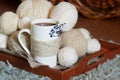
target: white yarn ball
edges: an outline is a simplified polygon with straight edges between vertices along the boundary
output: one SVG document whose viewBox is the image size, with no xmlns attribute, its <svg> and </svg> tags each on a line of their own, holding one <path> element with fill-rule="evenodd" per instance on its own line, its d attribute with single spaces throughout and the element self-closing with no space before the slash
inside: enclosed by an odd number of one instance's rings
<svg viewBox="0 0 120 80">
<path fill-rule="evenodd" d="M 79 32 L 83 32 L 82 33 L 85 37 L 87 39 L 91 39 L 90 33 L 87 29 L 83 28 L 78 29 L 81 31 Z"/>
<path fill-rule="evenodd" d="M 53 7 L 52 11 L 51 9 L 50 18 L 52 18 L 58 20 L 60 23 L 61 24 L 65 23 L 65 25 L 62 29 L 62 31 L 66 31 L 70 30 L 74 27 L 77 22 L 78 18 L 78 12 L 75 6 L 68 2 L 60 2 L 60 3 Z"/>
<path fill-rule="evenodd" d="M 6 11 L 8 12 L 3 13 L 1 17 L 0 18 L 0 32 L 4 34 L 8 35 L 16 31 L 17 29 L 18 19 L 18 15 L 17 15 L 14 13 L 10 11 Z"/>
<path fill-rule="evenodd" d="M 69 67 L 73 65 L 77 62 L 78 58 L 77 54 L 74 48 L 70 47 L 65 47 L 61 49 L 60 50 L 58 54 L 58 61 L 60 65 L 67 67 Z"/>
<path fill-rule="evenodd" d="M 31 19 L 42 18 L 48 18 L 48 17 L 50 10 L 53 6 L 51 2 L 46 0 L 26 0 L 22 2 L 17 9 L 16 13 L 17 13 L 20 18 L 22 18 L 26 16 L 27 16 Z"/>
<path fill-rule="evenodd" d="M 7 44 L 8 36 L 4 34 L 0 33 L 0 48 L 6 48 L 7 46 Z"/>
<path fill-rule="evenodd" d="M 90 54 L 95 52 L 100 51 L 101 47 L 101 46 L 100 42 L 96 39 L 89 39 L 88 42 L 87 54 Z"/>
<path fill-rule="evenodd" d="M 30 23 L 31 19 L 28 17 L 26 16 L 24 17 L 20 19 L 19 18 L 18 27 L 19 29 L 30 28 Z"/>
</svg>

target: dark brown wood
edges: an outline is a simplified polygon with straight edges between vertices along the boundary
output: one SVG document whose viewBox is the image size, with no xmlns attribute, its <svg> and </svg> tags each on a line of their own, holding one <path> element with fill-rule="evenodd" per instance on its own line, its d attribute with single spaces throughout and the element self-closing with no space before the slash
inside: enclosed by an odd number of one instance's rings
<svg viewBox="0 0 120 80">
<path fill-rule="evenodd" d="M 60 2 L 65 0 L 51 0 L 51 2 L 55 5 Z"/>
<path fill-rule="evenodd" d="M 100 64 L 104 63 L 107 59 L 111 59 L 118 53 L 120 53 L 120 45 L 118 45 L 110 43 L 104 41 L 100 41 L 102 45 L 102 46 L 101 50 L 95 53 L 88 55 L 87 55 L 79 60 L 75 65 L 67 69 L 63 70 L 58 70 L 51 68 L 50 68 L 46 66 L 42 66 L 38 68 L 31 68 L 26 60 L 13 56 L 10 55 L 6 53 L 0 52 L 0 61 L 4 61 L 6 62 L 8 60 L 10 64 L 11 64 L 15 67 L 17 67 L 21 69 L 25 70 L 29 72 L 35 73 L 36 74 L 50 77 L 53 80 L 69 80 L 70 78 L 70 77 L 79 75 L 80 74 L 85 73 L 85 72 L 90 70 L 96 67 Z M 99 61 L 94 61 L 93 63 L 89 64 L 87 63 L 92 59 L 94 58 L 100 58 Z"/>
<path fill-rule="evenodd" d="M 20 1 L 18 0 L 11 0 L 13 1 L 9 0 L 0 0 L 0 15 L 7 11 L 11 11 L 16 12 L 16 10 L 18 6 L 20 3 Z"/>
<path fill-rule="evenodd" d="M 49 0 L 55 5 L 60 2 L 65 0 Z M 20 0 L 21 2 L 26 0 Z"/>
<path fill-rule="evenodd" d="M 106 41 L 100 40 L 99 40 L 101 44 L 102 48 L 106 48 L 110 50 L 112 50 L 116 49 L 120 47 L 120 44 L 116 44 L 115 46 L 115 43 L 111 43 Z"/>
<path fill-rule="evenodd" d="M 116 18 L 102 20 L 98 20 L 90 19 L 84 17 L 80 15 L 79 14 L 79 18 L 77 23 L 75 27 L 76 28 L 84 28 L 89 30 L 91 34 L 94 38 L 106 40 L 106 41 L 111 40 L 117 42 L 119 42 L 120 44 L 120 17 Z"/>
</svg>

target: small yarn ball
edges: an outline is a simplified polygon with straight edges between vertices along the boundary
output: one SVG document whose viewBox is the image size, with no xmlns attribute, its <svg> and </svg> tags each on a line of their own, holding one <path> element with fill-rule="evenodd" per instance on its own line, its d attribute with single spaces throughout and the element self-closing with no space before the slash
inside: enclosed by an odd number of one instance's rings
<svg viewBox="0 0 120 80">
<path fill-rule="evenodd" d="M 77 22 L 78 18 L 78 12 L 75 6 L 72 4 L 68 2 L 60 2 L 60 3 L 53 7 L 50 13 L 50 18 L 52 18 L 58 20 L 60 24 L 61 24 L 65 23 L 64 27 L 62 29 L 63 33 L 65 31 L 69 31 L 70 30 L 74 27 Z"/>
<path fill-rule="evenodd" d="M 7 44 L 8 36 L 4 34 L 0 33 L 0 48 L 6 48 L 7 46 Z"/>
<path fill-rule="evenodd" d="M 16 31 L 17 30 L 18 20 L 18 15 L 17 15 L 14 13 L 10 11 L 6 11 L 8 12 L 3 13 L 0 18 L 0 32 L 4 34 L 9 35 Z"/>
<path fill-rule="evenodd" d="M 82 32 L 86 39 L 91 39 L 90 33 L 87 29 L 83 28 L 78 29 L 81 31 L 79 32 Z"/>
<path fill-rule="evenodd" d="M 26 16 L 24 17 L 20 19 L 19 18 L 18 27 L 19 29 L 30 28 L 30 23 L 31 19 L 28 17 Z"/>
<path fill-rule="evenodd" d="M 96 39 L 89 39 L 88 42 L 87 54 L 90 54 L 95 52 L 100 51 L 101 47 L 101 46 L 100 42 Z"/>
<path fill-rule="evenodd" d="M 77 54 L 74 48 L 70 47 L 65 47 L 61 49 L 60 50 L 58 54 L 58 61 L 60 65 L 67 67 L 69 67 L 73 65 L 77 62 L 78 58 Z"/>
<path fill-rule="evenodd" d="M 30 18 L 32 21 L 32 19 L 41 18 L 48 18 L 49 13 L 51 9 L 53 6 L 51 2 L 46 0 L 26 0 L 22 2 L 18 7 L 16 13 L 18 14 L 19 18 L 22 18 L 26 16 Z"/>
<path fill-rule="evenodd" d="M 79 29 L 72 29 L 72 30 L 65 32 L 61 34 L 61 39 L 62 47 L 66 47 L 69 46 L 73 47 L 76 51 L 78 55 L 78 57 L 81 57 L 85 55 L 87 50 L 87 46 L 88 46 L 87 40 L 84 36 L 80 31 Z"/>
<path fill-rule="evenodd" d="M 12 34 L 11 35 L 8 40 L 8 46 L 9 50 L 14 51 L 24 51 L 20 44 L 19 45 L 18 36 L 17 38 L 19 31 L 16 31 Z M 30 36 L 28 34 L 24 33 L 21 35 L 21 39 L 24 45 L 30 49 Z"/>
</svg>

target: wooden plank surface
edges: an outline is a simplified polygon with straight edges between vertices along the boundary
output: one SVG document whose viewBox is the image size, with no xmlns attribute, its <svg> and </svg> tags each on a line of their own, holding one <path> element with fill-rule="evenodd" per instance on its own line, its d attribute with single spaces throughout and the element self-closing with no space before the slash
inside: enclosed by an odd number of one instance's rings
<svg viewBox="0 0 120 80">
<path fill-rule="evenodd" d="M 120 44 L 120 17 L 109 19 L 101 20 L 89 19 L 82 16 L 79 16 L 79 19 L 76 25 L 76 28 L 82 27 L 88 29 L 95 38 L 99 38 L 107 40 L 112 40 L 116 42 L 119 42 Z"/>
</svg>

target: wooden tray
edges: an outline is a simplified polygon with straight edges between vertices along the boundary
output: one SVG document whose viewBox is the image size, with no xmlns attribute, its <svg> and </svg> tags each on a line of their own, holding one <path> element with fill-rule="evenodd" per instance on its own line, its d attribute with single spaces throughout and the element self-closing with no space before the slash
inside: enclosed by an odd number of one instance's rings
<svg viewBox="0 0 120 80">
<path fill-rule="evenodd" d="M 96 67 L 100 64 L 104 63 L 107 59 L 111 59 L 115 57 L 114 56 L 118 53 L 120 53 L 120 45 L 118 45 L 110 43 L 104 41 L 100 41 L 101 45 L 102 45 L 102 49 L 100 51 L 93 54 L 88 55 L 80 60 L 73 66 L 67 69 L 63 70 L 58 70 L 50 68 L 46 66 L 47 67 L 40 66 L 42 67 L 32 69 L 29 65 L 27 61 L 23 59 L 15 57 L 16 56 L 12 56 L 8 54 L 1 52 L 0 53 L 0 61 L 5 61 L 5 63 L 7 59 L 12 65 L 21 69 L 23 69 L 29 72 L 35 73 L 36 74 L 50 77 L 53 80 L 69 80 L 70 78 L 70 77 L 79 75 L 80 74 L 85 73 L 85 72 L 90 70 Z M 92 62 L 90 61 L 96 58 L 100 59 L 97 61 L 92 61 Z"/>
</svg>

